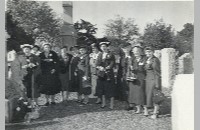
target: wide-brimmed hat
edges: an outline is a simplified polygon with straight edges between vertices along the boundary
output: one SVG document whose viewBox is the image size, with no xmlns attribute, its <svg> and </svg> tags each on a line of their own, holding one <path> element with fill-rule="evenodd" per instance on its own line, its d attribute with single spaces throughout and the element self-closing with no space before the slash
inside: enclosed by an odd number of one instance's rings
<svg viewBox="0 0 200 130">
<path fill-rule="evenodd" d="M 32 49 L 34 47 L 32 45 L 28 44 L 22 44 L 24 45 L 20 45 L 20 47 L 21 49 L 26 48 L 28 48 Z"/>
<path fill-rule="evenodd" d="M 42 45 L 43 48 L 46 44 L 47 45 L 51 47 L 51 44 L 47 42 L 44 42 Z"/>
<path fill-rule="evenodd" d="M 100 41 L 99 46 L 104 45 L 109 46 L 110 44 L 110 42 L 101 42 Z"/>
</svg>

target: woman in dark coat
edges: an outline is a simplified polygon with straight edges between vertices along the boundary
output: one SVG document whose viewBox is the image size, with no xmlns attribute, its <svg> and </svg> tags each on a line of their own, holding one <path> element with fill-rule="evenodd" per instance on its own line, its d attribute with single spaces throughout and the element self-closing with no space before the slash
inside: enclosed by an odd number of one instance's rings
<svg viewBox="0 0 200 130">
<path fill-rule="evenodd" d="M 59 66 L 60 64 L 59 70 L 60 68 L 59 75 L 61 82 L 62 95 L 62 99 L 63 101 L 68 99 L 69 95 L 69 91 L 68 93 L 69 87 L 69 67 L 72 56 L 72 55 L 67 53 L 66 47 L 63 47 L 61 50 L 61 54 L 60 61 Z"/>
<path fill-rule="evenodd" d="M 152 99 L 153 99 L 153 95 L 154 89 L 161 89 L 161 85 L 160 66 L 160 62 L 158 58 L 153 55 L 154 52 L 152 48 L 150 47 L 146 47 L 145 49 L 145 53 L 147 58 L 145 66 L 146 72 L 146 88 L 145 86 L 146 94 L 146 103 L 144 109 L 144 115 L 148 115 L 148 108 L 154 106 L 154 110 L 152 118 L 156 118 L 159 110 L 159 105 L 154 103 Z"/>
<path fill-rule="evenodd" d="M 90 72 L 89 59 L 89 55 L 87 53 L 87 48 L 85 46 L 81 46 L 83 47 L 80 47 L 79 51 L 80 53 L 79 57 L 80 59 L 78 63 L 78 68 L 79 84 L 79 89 L 78 93 L 79 95 L 79 99 L 81 102 L 82 100 L 84 104 L 88 104 L 89 103 L 89 99 L 88 95 L 91 94 L 91 88 L 90 86 L 86 86 L 90 83 Z M 81 98 L 82 95 L 84 95 L 84 102 Z"/>
<path fill-rule="evenodd" d="M 130 109 L 133 109 L 133 104 L 135 104 L 137 109 L 135 113 L 141 113 L 141 105 L 144 105 L 145 103 L 145 71 L 144 67 L 145 63 L 145 57 L 141 55 L 143 55 L 143 50 L 141 46 L 134 46 L 132 50 L 134 56 L 131 57 L 131 63 L 129 63 L 129 66 L 127 66 L 131 74 L 132 72 L 133 74 L 133 78 L 131 81 L 131 77 L 130 75 L 130 80 L 128 80 L 128 85 L 129 89 L 128 100 L 130 107 Z M 129 77 L 129 74 L 128 75 Z"/>
<path fill-rule="evenodd" d="M 79 88 L 79 85 L 78 80 L 79 82 L 78 74 L 78 70 L 77 66 L 80 58 L 79 57 L 79 50 L 78 46 L 73 46 L 75 47 L 71 47 L 70 50 L 72 53 L 73 57 L 71 59 L 69 69 L 69 82 L 70 80 L 69 88 L 69 92 L 78 92 Z"/>
<path fill-rule="evenodd" d="M 104 108 L 106 104 L 105 97 L 107 97 L 111 99 L 110 104 L 110 109 L 113 109 L 114 101 L 114 94 L 115 90 L 114 81 L 114 74 L 113 70 L 115 63 L 115 59 L 114 55 L 110 52 L 109 52 L 108 48 L 109 44 L 108 42 L 102 42 L 98 45 L 100 45 L 100 49 L 103 51 L 99 54 L 97 61 L 97 73 L 98 77 L 97 84 L 97 88 L 96 93 L 98 97 L 102 97 L 102 104 L 101 108 Z"/>
<path fill-rule="evenodd" d="M 54 51 L 51 51 L 51 45 L 47 43 L 46 43 L 44 44 L 43 45 L 43 49 L 44 51 L 40 54 L 41 64 L 41 71 L 42 71 L 40 83 L 40 91 L 41 93 L 46 95 L 46 104 L 44 105 L 48 106 L 49 104 L 49 95 L 51 98 L 51 104 L 55 105 L 55 94 L 59 93 L 61 90 L 61 84 L 59 78 L 59 59 L 57 55 Z"/>
</svg>

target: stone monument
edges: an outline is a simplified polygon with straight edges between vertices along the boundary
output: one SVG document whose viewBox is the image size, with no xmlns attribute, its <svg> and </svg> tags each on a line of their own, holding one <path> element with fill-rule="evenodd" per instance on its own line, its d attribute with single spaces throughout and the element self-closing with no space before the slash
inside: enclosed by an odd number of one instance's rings
<svg viewBox="0 0 200 130">
<path fill-rule="evenodd" d="M 74 27 L 73 26 L 73 2 L 71 1 L 63 1 L 62 4 L 64 12 L 63 13 L 63 21 L 64 21 L 63 25 L 61 29 L 60 35 L 62 39 L 62 44 L 63 46 L 67 46 L 68 47 L 68 51 L 70 47 L 75 45 L 76 44 L 75 31 Z"/>
<path fill-rule="evenodd" d="M 176 61 L 175 58 L 176 54 L 176 50 L 172 48 L 165 48 L 161 50 L 161 69 L 162 83 L 162 87 L 165 88 L 171 88 L 173 84 L 174 79 L 176 74 L 176 68 L 175 70 L 176 64 L 175 65 Z"/>
</svg>

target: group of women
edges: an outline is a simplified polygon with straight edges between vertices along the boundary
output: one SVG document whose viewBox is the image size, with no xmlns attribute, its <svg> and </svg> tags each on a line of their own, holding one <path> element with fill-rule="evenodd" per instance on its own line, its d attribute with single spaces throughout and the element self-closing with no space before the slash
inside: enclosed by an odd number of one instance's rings
<svg viewBox="0 0 200 130">
<path fill-rule="evenodd" d="M 67 100 L 69 96 L 70 92 L 77 92 L 77 102 L 87 105 L 89 102 L 89 98 L 97 98 L 96 104 L 101 104 L 102 109 L 106 107 L 106 99 L 110 99 L 110 104 L 109 108 L 113 109 L 115 99 L 127 100 L 130 106 L 125 110 L 133 110 L 136 108 L 135 114 L 142 113 L 142 106 L 144 110 L 144 116 L 149 116 L 148 108 L 154 107 L 152 118 L 156 118 L 159 111 L 159 104 L 153 101 L 154 91 L 156 89 L 160 89 L 160 64 L 159 59 L 154 56 L 153 48 L 149 47 L 144 48 L 139 45 L 137 45 L 131 48 L 123 48 L 124 55 L 120 57 L 116 57 L 109 49 L 110 42 L 102 42 L 97 45 L 96 43 L 91 45 L 92 51 L 90 54 L 87 46 L 74 46 L 70 48 L 71 54 L 67 53 L 67 48 L 63 47 L 59 56 L 55 51 L 51 50 L 51 45 L 47 43 L 43 44 L 42 52 L 38 53 L 39 47 L 35 46 L 34 48 L 27 44 L 22 46 L 23 54 L 25 61 L 21 66 L 21 68 L 26 70 L 27 74 L 23 77 L 23 82 L 26 89 L 26 96 L 30 99 L 34 97 L 36 102 L 40 94 L 44 94 L 46 97 L 46 107 L 50 104 L 55 105 L 55 94 L 62 92 L 63 100 Z M 31 48 L 33 52 L 31 54 Z M 127 98 L 123 98 L 127 96 Z"/>
</svg>

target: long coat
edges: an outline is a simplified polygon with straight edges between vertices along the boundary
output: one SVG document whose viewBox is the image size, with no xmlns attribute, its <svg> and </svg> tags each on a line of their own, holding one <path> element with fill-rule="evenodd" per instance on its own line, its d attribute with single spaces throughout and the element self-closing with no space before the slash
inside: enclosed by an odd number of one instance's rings
<svg viewBox="0 0 200 130">
<path fill-rule="evenodd" d="M 145 57 L 141 57 L 141 58 L 138 62 L 135 57 L 131 57 L 131 62 L 132 60 L 131 65 L 132 67 L 130 71 L 136 75 L 136 79 L 133 81 L 128 81 L 129 92 L 128 95 L 128 101 L 129 103 L 133 103 L 139 105 L 144 105 L 145 103 L 145 67 L 144 69 L 146 59 Z"/>
<path fill-rule="evenodd" d="M 69 87 L 69 69 L 70 63 L 72 56 L 73 55 L 67 54 L 67 59 L 60 58 L 59 63 L 59 67 L 60 65 L 59 69 L 60 71 L 59 72 L 59 76 L 61 81 L 62 91 L 68 91 Z"/>
<path fill-rule="evenodd" d="M 91 79 L 92 91 L 92 95 L 95 95 L 96 91 L 97 81 L 96 68 L 96 64 L 98 56 L 100 53 L 99 51 L 99 53 L 95 54 L 97 53 L 92 53 L 88 56 L 90 56 L 90 67 Z"/>
<path fill-rule="evenodd" d="M 78 92 L 79 88 L 79 84 L 78 69 L 78 63 L 80 59 L 78 56 L 73 56 L 71 59 L 69 67 L 69 82 L 70 80 L 69 84 L 70 82 L 69 87 L 69 91 L 72 92 Z"/>
<path fill-rule="evenodd" d="M 107 58 L 103 59 L 103 53 L 100 53 L 97 60 L 97 67 L 101 67 L 106 68 L 106 67 L 108 68 L 107 72 L 102 72 L 97 69 L 97 73 L 98 77 L 97 82 L 96 97 L 97 96 L 101 97 L 99 96 L 106 95 L 104 96 L 111 98 L 109 97 L 113 97 L 115 96 L 114 92 L 115 92 L 114 80 L 114 76 L 113 69 L 115 65 L 115 59 L 114 55 L 110 52 L 106 55 L 106 57 Z"/>
<path fill-rule="evenodd" d="M 83 77 L 86 77 L 87 78 L 86 82 L 89 82 L 90 76 L 90 72 L 89 59 L 89 55 L 87 54 L 83 54 L 85 55 L 80 56 L 80 59 L 78 63 L 78 68 L 79 84 L 79 89 L 78 93 L 81 94 L 83 94 L 88 95 L 92 92 L 87 89 L 89 88 L 84 88 L 87 86 L 84 86 L 84 81 Z"/>
<path fill-rule="evenodd" d="M 54 95 L 60 92 L 61 90 L 61 83 L 59 79 L 59 59 L 57 55 L 54 51 L 50 51 L 48 55 L 49 56 L 45 56 L 45 54 L 43 51 L 40 55 L 41 61 L 41 72 L 42 72 L 40 80 L 40 92 L 43 94 L 50 95 Z M 51 73 L 51 72 L 54 68 L 55 72 L 56 73 Z"/>
<path fill-rule="evenodd" d="M 160 62 L 158 58 L 154 56 L 151 59 L 147 60 L 145 65 L 146 75 L 146 85 L 145 89 L 146 97 L 146 103 L 147 107 L 152 107 L 153 105 L 153 100 L 152 102 L 153 95 L 153 91 L 155 87 L 159 89 L 161 89 L 161 79 L 160 72 L 161 74 L 160 67 Z"/>
</svg>

